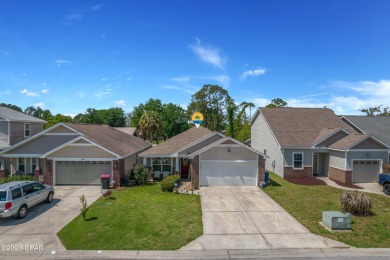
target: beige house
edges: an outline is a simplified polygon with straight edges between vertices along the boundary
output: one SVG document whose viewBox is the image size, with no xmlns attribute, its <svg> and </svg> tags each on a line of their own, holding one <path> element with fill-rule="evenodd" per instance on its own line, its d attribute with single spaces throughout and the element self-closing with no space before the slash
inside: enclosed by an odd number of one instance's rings
<svg viewBox="0 0 390 260">
<path fill-rule="evenodd" d="M 265 159 L 263 154 L 252 148 L 243 144 L 236 140 L 225 136 L 220 133 L 211 131 L 201 126 L 198 128 L 194 127 L 146 151 L 138 155 L 143 158 L 143 163 L 153 168 L 155 178 L 165 177 L 168 175 L 176 173 L 185 179 L 190 179 L 194 186 L 216 186 L 220 185 L 237 186 L 254 186 L 258 185 L 259 181 L 264 181 L 264 163 Z"/>
<path fill-rule="evenodd" d="M 317 175 L 323 175 L 343 183 L 376 182 L 383 163 L 388 163 L 389 159 L 388 153 L 390 149 L 389 145 L 373 135 L 358 132 L 352 127 L 339 118 L 332 110 L 325 108 L 258 108 L 251 121 L 251 146 L 256 149 L 262 151 L 270 158 L 266 163 L 266 169 L 286 178 L 311 178 Z"/>
<path fill-rule="evenodd" d="M 33 174 L 48 184 L 53 185 L 96 185 L 100 184 L 100 174 L 109 174 L 115 185 L 119 186 L 125 174 L 129 174 L 134 167 L 139 161 L 138 154 L 151 147 L 151 144 L 139 138 L 106 125 L 78 124 L 60 123 L 1 152 L 2 160 L 2 169 L 0 169 L 0 177 L 17 174 Z"/>
</svg>

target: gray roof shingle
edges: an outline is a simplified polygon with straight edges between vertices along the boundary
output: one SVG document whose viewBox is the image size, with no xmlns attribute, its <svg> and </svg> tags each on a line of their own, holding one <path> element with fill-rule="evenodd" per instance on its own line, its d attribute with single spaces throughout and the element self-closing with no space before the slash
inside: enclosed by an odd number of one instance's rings
<svg viewBox="0 0 390 260">
<path fill-rule="evenodd" d="M 45 121 L 40 119 L 12 109 L 8 108 L 9 107 L 0 106 L 0 116 L 3 117 L 8 120 L 13 121 L 33 122 L 42 123 L 48 123 Z"/>
</svg>

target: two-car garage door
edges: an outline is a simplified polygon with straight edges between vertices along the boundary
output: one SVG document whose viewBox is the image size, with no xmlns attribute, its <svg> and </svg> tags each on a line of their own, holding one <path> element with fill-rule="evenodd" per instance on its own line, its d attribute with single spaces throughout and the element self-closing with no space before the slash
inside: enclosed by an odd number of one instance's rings
<svg viewBox="0 0 390 260">
<path fill-rule="evenodd" d="M 199 176 L 200 186 L 256 186 L 257 174 L 257 165 L 256 161 L 224 161 L 216 162 L 200 161 L 200 172 Z"/>
<path fill-rule="evenodd" d="M 356 183 L 362 183 L 377 182 L 378 175 L 380 172 L 380 161 L 376 160 L 354 160 L 353 163 L 353 182 Z"/>
<path fill-rule="evenodd" d="M 100 185 L 100 174 L 111 174 L 112 170 L 111 161 L 57 161 L 55 170 L 56 174 L 55 179 L 55 183 L 58 185 Z"/>
</svg>

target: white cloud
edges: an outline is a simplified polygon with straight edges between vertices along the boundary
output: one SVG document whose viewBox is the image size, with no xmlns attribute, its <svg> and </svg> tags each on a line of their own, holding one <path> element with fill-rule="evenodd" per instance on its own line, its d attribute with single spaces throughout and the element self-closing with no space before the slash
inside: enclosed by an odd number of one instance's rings
<svg viewBox="0 0 390 260">
<path fill-rule="evenodd" d="M 104 77 L 100 80 L 103 81 L 105 81 L 109 78 L 105 77 Z"/>
<path fill-rule="evenodd" d="M 38 108 L 37 107 L 43 108 L 41 109 L 45 108 L 45 104 L 42 102 L 37 102 L 39 103 L 35 103 L 34 106 L 34 107 Z"/>
<path fill-rule="evenodd" d="M 20 91 L 21 94 L 25 94 L 26 96 L 33 97 L 38 97 L 40 96 L 39 92 L 34 92 L 27 89 L 24 89 Z"/>
<path fill-rule="evenodd" d="M 253 104 L 254 103 L 256 107 L 264 107 L 270 103 L 272 101 L 266 98 L 256 98 L 253 100 Z"/>
<path fill-rule="evenodd" d="M 268 70 L 264 68 L 260 68 L 258 69 L 252 70 L 248 70 L 242 73 L 241 75 L 241 79 L 244 80 L 249 76 L 257 76 L 264 75 L 267 71 Z"/>
<path fill-rule="evenodd" d="M 176 90 L 184 92 L 188 94 L 192 94 L 195 93 L 195 89 L 193 87 L 187 86 L 181 86 L 181 87 L 173 85 L 164 85 L 163 88 L 172 90 Z"/>
<path fill-rule="evenodd" d="M 123 100 L 117 100 L 119 101 L 115 101 L 115 104 L 119 106 L 123 106 L 122 107 L 126 106 L 126 102 Z"/>
<path fill-rule="evenodd" d="M 220 84 L 226 87 L 228 87 L 230 83 L 230 77 L 226 75 L 213 75 L 215 76 L 198 77 L 200 79 L 207 80 L 211 80 L 219 82 Z"/>
<path fill-rule="evenodd" d="M 98 10 L 104 6 L 103 4 L 99 4 L 92 7 L 93 12 L 94 11 L 97 11 Z"/>
<path fill-rule="evenodd" d="M 210 47 L 205 47 L 201 45 L 200 40 L 201 39 L 196 38 L 196 43 L 194 44 L 190 44 L 189 46 L 194 53 L 203 61 L 221 69 L 223 69 L 225 64 L 225 61 L 220 54 L 220 50 L 218 48 Z"/>
<path fill-rule="evenodd" d="M 79 92 L 75 93 L 79 98 L 81 98 L 85 97 L 85 93 L 82 91 L 77 91 Z"/>
<path fill-rule="evenodd" d="M 43 93 L 48 93 L 48 89 L 44 89 L 40 92 Z"/>
<path fill-rule="evenodd" d="M 128 81 L 133 80 L 131 79 L 133 78 L 129 77 L 125 79 L 127 80 L 125 81 Z"/>
<path fill-rule="evenodd" d="M 8 90 L 0 92 L 0 94 L 1 96 L 6 95 L 12 94 L 11 93 L 11 91 Z"/>
<path fill-rule="evenodd" d="M 57 66 L 68 64 L 69 64 L 72 62 L 69 60 L 62 59 L 58 59 L 54 62 L 58 65 Z"/>
<path fill-rule="evenodd" d="M 71 13 L 65 16 L 66 19 L 71 22 L 79 21 L 83 19 L 83 15 L 81 10 L 76 10 Z"/>
<path fill-rule="evenodd" d="M 110 85 L 109 83 L 107 88 L 97 91 L 95 95 L 98 98 L 104 98 L 110 96 L 112 96 L 112 88 L 109 87 L 111 84 Z"/>
<path fill-rule="evenodd" d="M 172 78 L 172 80 L 178 82 L 182 83 L 186 83 L 189 82 L 190 78 L 186 76 L 180 76 L 178 77 Z"/>
</svg>

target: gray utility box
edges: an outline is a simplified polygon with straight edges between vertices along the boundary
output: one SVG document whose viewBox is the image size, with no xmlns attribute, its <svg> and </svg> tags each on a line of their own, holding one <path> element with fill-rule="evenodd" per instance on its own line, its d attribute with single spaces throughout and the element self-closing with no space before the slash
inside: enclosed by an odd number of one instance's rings
<svg viewBox="0 0 390 260">
<path fill-rule="evenodd" d="M 322 215 L 322 224 L 330 229 L 335 230 L 346 229 L 350 229 L 350 225 L 352 221 L 352 218 L 350 214 L 347 215 L 337 211 L 324 211 Z"/>
</svg>

